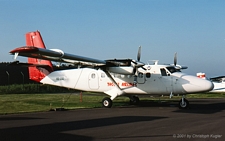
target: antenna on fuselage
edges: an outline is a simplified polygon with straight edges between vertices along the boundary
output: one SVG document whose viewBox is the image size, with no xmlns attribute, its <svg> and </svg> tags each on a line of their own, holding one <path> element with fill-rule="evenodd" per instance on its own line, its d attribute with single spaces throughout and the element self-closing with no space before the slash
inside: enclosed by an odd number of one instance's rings
<svg viewBox="0 0 225 141">
<path fill-rule="evenodd" d="M 158 65 L 159 60 L 148 60 L 154 63 L 154 65 Z"/>
</svg>

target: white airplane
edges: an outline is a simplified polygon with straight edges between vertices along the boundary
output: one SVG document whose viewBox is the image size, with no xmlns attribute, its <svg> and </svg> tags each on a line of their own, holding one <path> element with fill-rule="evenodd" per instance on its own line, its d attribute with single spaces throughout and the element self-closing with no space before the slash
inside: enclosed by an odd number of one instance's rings
<svg viewBox="0 0 225 141">
<path fill-rule="evenodd" d="M 189 102 L 185 98 L 186 94 L 206 92 L 212 90 L 214 86 L 210 81 L 198 78 L 198 77 L 185 74 L 179 70 L 184 69 L 188 67 L 176 66 L 177 58 L 175 53 L 174 61 L 174 65 L 158 65 L 158 61 L 151 65 L 140 62 L 141 51 L 141 47 L 139 47 L 137 58 L 137 60 L 127 59 L 118 59 L 100 60 L 66 53 L 59 49 L 46 49 L 39 30 L 34 32 L 30 32 L 26 34 L 26 46 L 21 47 L 14 49 L 10 52 L 16 59 L 18 55 L 21 56 L 28 57 L 28 63 L 30 79 L 41 83 L 85 91 L 98 92 L 104 93 L 110 96 L 103 99 L 102 102 L 103 107 L 107 107 L 110 108 L 114 99 L 120 96 L 126 96 L 130 98 L 130 102 L 133 104 L 139 102 L 138 96 L 143 95 L 149 95 L 158 96 L 167 95 L 171 97 L 174 95 L 183 95 L 179 103 L 179 108 L 186 108 L 189 106 Z M 72 69 L 53 71 L 53 69 L 51 61 L 62 63 L 69 63 L 81 66 L 73 70 Z M 21 64 L 17 61 L 15 61 L 16 64 Z"/>
<path fill-rule="evenodd" d="M 214 89 L 211 91 L 209 92 L 218 92 L 216 93 L 221 92 L 225 92 L 225 76 L 219 76 L 217 77 L 209 78 L 209 80 L 211 80 L 214 85 Z M 207 79 L 205 73 L 197 73 L 197 77 L 204 79 Z"/>
</svg>

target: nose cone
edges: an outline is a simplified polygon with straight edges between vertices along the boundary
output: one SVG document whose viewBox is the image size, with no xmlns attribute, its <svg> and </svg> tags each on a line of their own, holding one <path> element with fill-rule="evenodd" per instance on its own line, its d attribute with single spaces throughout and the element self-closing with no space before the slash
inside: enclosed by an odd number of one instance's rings
<svg viewBox="0 0 225 141">
<path fill-rule="evenodd" d="M 205 92 L 211 91 L 214 87 L 213 83 L 211 81 L 204 79 L 199 78 L 194 76 L 193 76 L 188 75 L 183 77 L 186 81 L 188 83 L 183 84 L 183 86 L 184 90 L 188 93 L 192 93 Z"/>
</svg>

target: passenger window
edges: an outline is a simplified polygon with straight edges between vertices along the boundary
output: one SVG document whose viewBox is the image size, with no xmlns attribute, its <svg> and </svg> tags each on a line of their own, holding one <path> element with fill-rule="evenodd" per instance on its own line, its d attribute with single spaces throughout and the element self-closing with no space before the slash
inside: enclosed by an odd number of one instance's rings
<svg viewBox="0 0 225 141">
<path fill-rule="evenodd" d="M 117 78 L 121 78 L 121 75 L 119 74 L 115 74 L 116 79 Z"/>
<path fill-rule="evenodd" d="M 151 77 L 151 73 L 146 73 L 146 77 L 149 78 Z"/>
<path fill-rule="evenodd" d="M 94 80 L 95 76 L 95 75 L 94 72 L 91 76 L 91 78 L 93 78 Z"/>
<path fill-rule="evenodd" d="M 143 73 L 138 73 L 138 77 L 141 78 L 143 78 Z"/>
<path fill-rule="evenodd" d="M 103 73 L 101 73 L 101 78 L 105 78 L 105 74 Z"/>
</svg>

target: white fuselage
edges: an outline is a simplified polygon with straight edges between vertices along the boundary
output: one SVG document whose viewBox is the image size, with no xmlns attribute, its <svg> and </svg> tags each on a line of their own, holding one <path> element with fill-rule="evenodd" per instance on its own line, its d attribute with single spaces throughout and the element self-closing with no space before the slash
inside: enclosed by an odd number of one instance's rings
<svg viewBox="0 0 225 141">
<path fill-rule="evenodd" d="M 210 81 L 206 80 L 179 72 L 172 72 L 164 65 L 145 65 L 146 70 L 139 68 L 139 73 L 137 79 L 137 84 L 138 85 L 134 86 L 134 75 L 129 75 L 110 73 L 110 74 L 117 84 L 117 85 L 107 76 L 105 72 L 100 69 L 96 70 L 97 69 L 85 68 L 75 69 L 55 71 L 51 73 L 43 79 L 42 78 L 41 83 L 46 84 L 54 85 L 74 89 L 85 91 L 102 92 L 115 97 L 126 94 L 131 94 L 136 95 L 140 94 L 163 95 L 168 95 L 172 93 L 175 94 L 185 94 L 203 92 L 209 91 L 213 89 L 213 85 Z M 120 90 L 116 87 L 119 86 Z"/>
</svg>

